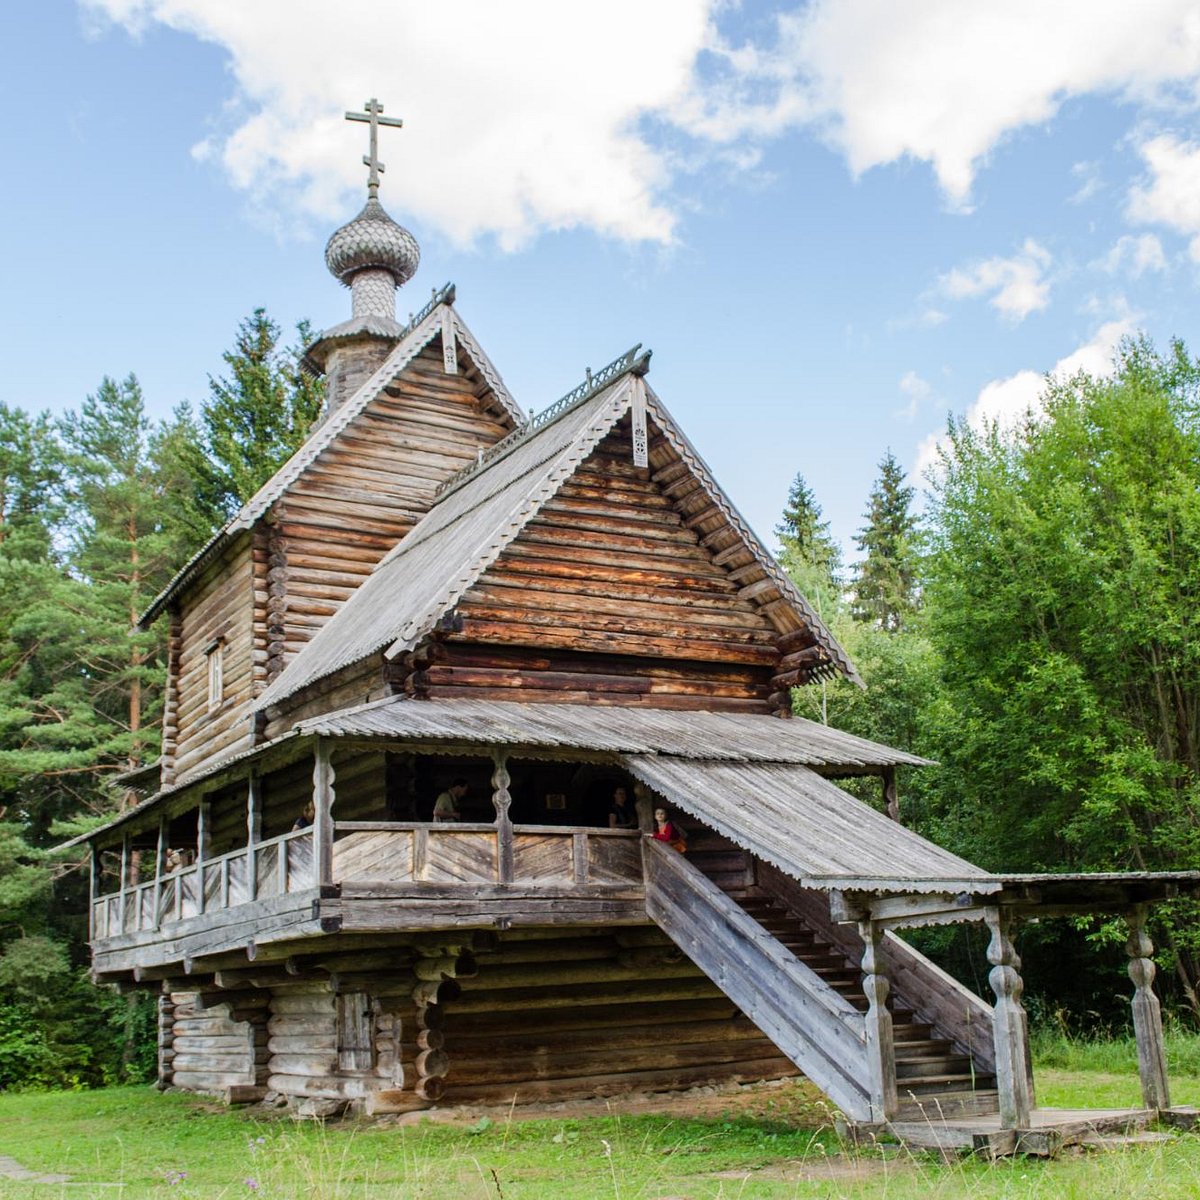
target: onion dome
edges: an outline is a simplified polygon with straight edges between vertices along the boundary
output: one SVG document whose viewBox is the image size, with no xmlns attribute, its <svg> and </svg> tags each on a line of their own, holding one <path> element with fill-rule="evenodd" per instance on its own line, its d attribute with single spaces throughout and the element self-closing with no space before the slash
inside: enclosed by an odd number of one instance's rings
<svg viewBox="0 0 1200 1200">
<path fill-rule="evenodd" d="M 386 271 L 393 277 L 396 286 L 401 286 L 415 275 L 420 259 L 419 245 L 412 234 L 393 220 L 375 197 L 371 196 L 359 214 L 332 234 L 326 246 L 325 261 L 330 272 L 346 286 L 351 286 L 354 276 L 363 271 Z"/>
</svg>

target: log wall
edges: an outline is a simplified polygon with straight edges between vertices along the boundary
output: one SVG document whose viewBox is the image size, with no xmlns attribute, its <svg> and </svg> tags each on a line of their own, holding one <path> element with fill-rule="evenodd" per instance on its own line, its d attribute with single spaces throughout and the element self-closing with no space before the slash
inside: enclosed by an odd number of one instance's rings
<svg viewBox="0 0 1200 1200">
<path fill-rule="evenodd" d="M 255 595 L 250 534 L 241 536 L 180 603 L 177 682 L 172 691 L 172 709 L 176 732 L 170 760 L 176 776 L 181 778 L 218 756 L 250 747 L 250 707 L 255 666 L 254 623 Z M 208 648 L 218 639 L 223 646 L 223 702 L 211 712 L 208 703 Z"/>
<path fill-rule="evenodd" d="M 266 1022 L 269 998 L 266 993 L 239 997 L 236 1007 L 229 1003 L 215 1003 L 213 993 L 181 992 L 171 994 L 170 1031 L 160 1030 L 160 1079 L 182 1089 L 221 1095 L 231 1102 L 260 1098 L 265 1091 L 268 1055 Z"/>
<path fill-rule="evenodd" d="M 512 423 L 490 406 L 484 383 L 473 373 L 448 375 L 444 372 L 439 338 L 434 340 L 382 394 L 372 401 L 299 478 L 275 507 L 274 571 L 286 573 L 286 606 L 283 614 L 280 668 L 288 662 L 349 596 L 382 558 L 432 505 L 437 485 L 476 458 L 478 452 L 504 437 Z"/>
<path fill-rule="evenodd" d="M 408 691 L 433 697 L 475 696 L 497 699 L 650 705 L 658 707 L 767 711 L 774 665 L 779 661 L 777 630 L 705 547 L 674 500 L 646 469 L 634 467 L 627 421 L 605 440 L 463 597 L 456 610 L 461 626 L 446 639 L 445 654 L 405 684 Z"/>
</svg>

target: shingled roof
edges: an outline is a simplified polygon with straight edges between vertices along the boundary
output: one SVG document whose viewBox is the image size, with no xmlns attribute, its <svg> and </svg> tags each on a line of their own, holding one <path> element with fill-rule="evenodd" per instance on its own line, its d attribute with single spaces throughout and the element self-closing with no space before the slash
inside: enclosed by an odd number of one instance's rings
<svg viewBox="0 0 1200 1200">
<path fill-rule="evenodd" d="M 649 416 L 696 479 L 719 520 L 725 521 L 760 569 L 765 582 L 756 601 L 781 633 L 807 626 L 823 650 L 828 664 L 857 682 L 858 676 L 843 650 L 726 497 L 676 423 L 644 381 L 649 355 L 637 355 L 637 347 L 485 453 L 478 462 L 447 482 L 437 502 L 256 701 L 257 710 L 269 708 L 303 688 L 382 650 L 390 659 L 416 646 L 515 538 L 628 410 L 639 390 Z"/>
<path fill-rule="evenodd" d="M 183 566 L 139 618 L 138 627 L 144 628 L 154 621 L 176 594 L 194 580 L 218 556 L 235 536 L 252 528 L 383 389 L 392 383 L 435 337 L 449 325 L 460 348 L 464 350 L 504 410 L 518 427 L 524 425 L 526 416 L 514 400 L 490 360 L 453 307 L 455 285 L 448 284 L 434 294 L 430 301 L 400 332 L 400 340 L 377 371 L 365 383 L 319 425 L 299 449 L 219 531 Z"/>
</svg>

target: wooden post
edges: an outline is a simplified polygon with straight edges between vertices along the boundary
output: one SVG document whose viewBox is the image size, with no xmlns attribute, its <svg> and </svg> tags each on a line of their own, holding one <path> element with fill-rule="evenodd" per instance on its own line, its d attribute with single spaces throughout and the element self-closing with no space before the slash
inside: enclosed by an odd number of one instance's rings
<svg viewBox="0 0 1200 1200">
<path fill-rule="evenodd" d="M 257 846 L 261 839 L 261 797 L 259 777 L 257 771 L 252 769 L 247 782 L 247 902 L 254 902 L 257 898 Z"/>
<path fill-rule="evenodd" d="M 97 901 L 99 897 L 100 871 L 99 851 L 93 842 L 89 849 L 89 941 L 95 942 L 98 933 L 96 915 Z M 109 936 L 106 923 L 105 936 Z"/>
<path fill-rule="evenodd" d="M 124 932 L 126 928 L 126 915 L 129 861 L 129 839 L 127 834 L 122 837 L 119 882 L 119 903 L 118 907 L 119 925 L 119 931 Z"/>
<path fill-rule="evenodd" d="M 206 861 L 209 856 L 211 841 L 211 802 L 206 798 L 199 801 L 196 864 L 197 896 L 197 914 L 203 914 L 206 910 L 206 884 L 205 879 Z"/>
<path fill-rule="evenodd" d="M 988 907 L 984 912 L 992 935 L 987 952 L 988 961 L 993 965 L 988 979 L 997 999 L 993 1011 L 993 1032 L 1001 1124 L 1002 1129 L 1029 1129 L 1033 1103 L 1028 1054 L 1027 1019 L 1021 1001 L 1023 982 L 1019 973 L 1021 962 L 1012 941 L 1012 917 L 1005 909 Z"/>
<path fill-rule="evenodd" d="M 157 929 L 161 924 L 161 905 L 162 885 L 167 849 L 167 822 L 165 817 L 160 817 L 158 828 L 158 834 L 155 861 L 155 870 L 153 896 L 152 928 Z"/>
<path fill-rule="evenodd" d="M 313 852 L 315 880 L 318 886 L 332 882 L 333 815 L 332 810 L 335 797 L 334 786 L 335 774 L 331 758 L 332 752 L 330 742 L 326 739 L 318 739 L 314 757 L 313 788 L 313 799 L 315 811 L 313 827 Z"/>
<path fill-rule="evenodd" d="M 653 832 L 654 828 L 653 812 L 654 806 L 650 791 L 646 785 L 639 781 L 634 783 L 635 804 L 638 820 L 638 826 L 641 831 L 646 833 Z"/>
<path fill-rule="evenodd" d="M 1128 973 L 1135 989 L 1132 1004 L 1133 1019 L 1138 1058 L 1138 1066 L 1144 1103 L 1147 1108 L 1162 1110 L 1170 1107 L 1169 1091 L 1160 1003 L 1152 988 L 1157 970 L 1152 958 L 1153 944 L 1146 931 L 1147 906 L 1138 904 L 1127 913 L 1129 935 L 1126 946 L 1129 957 Z"/>
<path fill-rule="evenodd" d="M 874 920 L 859 921 L 859 931 L 864 947 L 861 963 L 862 985 L 868 1001 L 868 1009 L 865 1015 L 865 1028 L 868 1070 L 870 1074 L 870 1098 L 873 1120 L 884 1121 L 894 1116 L 898 1108 L 898 1098 L 892 1016 L 886 1005 L 890 984 L 884 972 L 879 953 L 879 944 L 884 932 L 882 926 Z"/>
<path fill-rule="evenodd" d="M 897 823 L 901 823 L 901 819 L 895 767 L 885 767 L 882 778 L 884 806 L 888 816 Z"/>
<path fill-rule="evenodd" d="M 511 799 L 509 788 L 511 777 L 507 769 L 508 751 L 502 748 L 493 750 L 494 771 L 491 782 L 493 787 L 492 803 L 495 809 L 498 845 L 498 881 L 502 883 L 512 882 L 514 866 L 513 826 L 509 814 Z"/>
</svg>

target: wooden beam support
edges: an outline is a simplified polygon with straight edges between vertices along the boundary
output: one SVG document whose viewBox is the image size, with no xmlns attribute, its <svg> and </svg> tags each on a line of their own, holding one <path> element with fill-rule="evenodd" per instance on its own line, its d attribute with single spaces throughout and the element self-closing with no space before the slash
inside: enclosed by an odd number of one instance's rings
<svg viewBox="0 0 1200 1200">
<path fill-rule="evenodd" d="M 1146 930 L 1147 906 L 1138 904 L 1127 915 L 1129 934 L 1126 947 L 1129 958 L 1128 972 L 1135 989 L 1132 1004 L 1132 1011 L 1137 1049 L 1139 1074 L 1145 1107 L 1161 1111 L 1170 1108 L 1169 1090 L 1160 1003 L 1153 990 L 1156 968 L 1152 958 L 1153 945 Z"/>
<path fill-rule="evenodd" d="M 512 798 L 509 789 L 511 777 L 507 768 L 508 752 L 506 748 L 495 748 L 493 752 L 494 769 L 491 782 L 493 789 L 492 800 L 496 815 L 498 847 L 498 881 L 502 883 L 511 882 L 514 875 L 514 841 L 513 828 L 509 813 Z"/>
<path fill-rule="evenodd" d="M 902 823 L 899 802 L 895 768 L 890 766 L 884 768 L 882 776 L 882 796 L 885 810 L 890 818 L 898 823 Z"/>
<path fill-rule="evenodd" d="M 864 1017 L 872 1119 L 880 1122 L 889 1120 L 898 1110 L 898 1098 L 892 1017 L 887 1007 L 890 984 L 885 973 L 885 959 L 879 953 L 884 930 L 877 922 L 869 920 L 860 923 L 858 928 L 864 947 L 861 965 L 863 990 L 868 1000 L 868 1009 Z"/>
<path fill-rule="evenodd" d="M 319 738 L 314 749 L 313 798 L 315 810 L 313 828 L 314 873 L 318 885 L 330 884 L 332 879 L 333 816 L 332 811 L 335 798 L 334 785 L 335 772 L 332 763 L 332 745 L 328 739 Z"/>
<path fill-rule="evenodd" d="M 993 965 L 988 979 L 997 999 L 992 1014 L 1001 1125 L 1002 1129 L 1029 1130 L 1034 1100 L 1029 1059 L 1027 1017 L 1021 1002 L 1023 983 L 1020 974 L 1021 962 L 1012 940 L 1013 917 L 1003 908 L 989 908 L 986 917 L 992 935 L 987 952 L 988 961 Z"/>
</svg>

